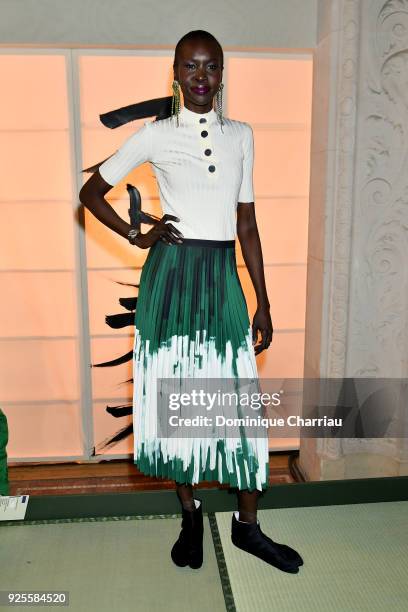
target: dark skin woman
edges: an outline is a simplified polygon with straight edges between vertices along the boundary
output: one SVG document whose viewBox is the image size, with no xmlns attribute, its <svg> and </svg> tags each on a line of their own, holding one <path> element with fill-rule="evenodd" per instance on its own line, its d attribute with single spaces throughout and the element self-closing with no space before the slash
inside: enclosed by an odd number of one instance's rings
<svg viewBox="0 0 408 612">
<path fill-rule="evenodd" d="M 183 95 L 184 107 L 196 113 L 208 113 L 213 107 L 213 101 L 222 80 L 223 70 L 223 53 L 219 42 L 205 37 L 184 41 L 176 49 L 174 64 L 174 78 L 180 85 Z M 252 324 L 252 338 L 256 356 L 271 345 L 273 330 L 269 302 L 266 289 L 261 245 L 258 231 L 254 203 L 237 203 L 237 234 L 245 263 L 247 267 L 256 293 L 257 305 Z M 111 187 L 96 171 L 81 189 L 80 200 L 99 220 L 111 229 L 126 238 L 131 225 L 119 217 L 104 197 Z M 151 247 L 158 239 L 172 245 L 183 241 L 183 235 L 170 221 L 180 221 L 177 217 L 165 214 L 150 230 L 137 236 L 136 245 L 144 249 Z M 260 491 L 240 490 L 238 494 L 239 520 L 251 524 L 257 522 L 257 507 Z M 193 485 L 176 483 L 177 493 L 184 509 L 194 510 Z M 261 338 L 257 344 L 259 334 Z"/>
<path fill-rule="evenodd" d="M 189 41 L 181 46 L 174 68 L 174 78 L 180 83 L 185 107 L 194 112 L 205 113 L 212 109 L 214 97 L 222 80 L 223 66 L 222 51 L 213 41 Z M 255 213 L 255 207 L 252 203 L 237 203 L 237 234 L 245 263 L 249 272 L 255 291 L 257 300 L 257 307 L 252 324 L 253 342 L 256 343 L 259 333 L 262 339 L 254 347 L 256 355 L 268 348 L 272 340 L 273 328 L 265 282 L 262 252 Z M 79 194 L 80 201 L 106 226 L 126 238 L 131 226 L 118 215 L 104 197 L 113 188 L 101 176 L 99 172 L 95 172 L 84 185 Z M 149 248 L 159 239 L 169 243 L 176 243 L 182 241 L 182 234 L 169 220 L 179 221 L 176 216 L 165 214 L 148 232 L 139 234 L 136 239 L 136 245 L 143 249 Z M 197 93 L 197 86 L 207 87 L 206 93 Z"/>
</svg>

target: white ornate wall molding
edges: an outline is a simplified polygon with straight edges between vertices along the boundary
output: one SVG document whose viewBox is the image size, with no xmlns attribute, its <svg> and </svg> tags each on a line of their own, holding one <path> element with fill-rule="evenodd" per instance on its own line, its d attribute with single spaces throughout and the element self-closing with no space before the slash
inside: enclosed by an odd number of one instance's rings
<svg viewBox="0 0 408 612">
<path fill-rule="evenodd" d="M 359 94 L 359 131 L 356 179 L 353 251 L 352 261 L 350 313 L 352 324 L 349 328 L 348 359 L 351 375 L 369 377 L 403 377 L 407 375 L 407 345 L 408 271 L 406 264 L 408 260 L 408 162 L 406 153 L 408 142 L 408 89 L 406 83 L 408 52 L 408 2 L 404 0 L 371 1 L 362 2 L 361 71 Z M 347 440 L 343 447 L 345 453 L 366 452 L 402 459 L 407 450 L 406 439 Z M 407 413 L 400 416 L 400 429 L 406 428 Z"/>
<path fill-rule="evenodd" d="M 328 377 L 403 377 L 407 375 L 408 349 L 408 141 L 408 0 L 321 0 L 318 9 L 318 43 L 316 48 L 313 99 L 308 279 L 308 303 L 306 323 L 305 376 Z M 366 470 L 366 475 L 398 474 L 403 461 L 408 470 L 408 446 L 406 438 L 378 439 L 318 440 L 301 441 L 301 465 L 311 478 L 352 476 L 353 471 Z M 400 418 L 399 429 L 408 431 L 408 409 Z M 321 308 L 316 308 L 316 288 L 320 288 Z"/>
<path fill-rule="evenodd" d="M 408 0 L 366 0 L 362 3 L 363 17 L 361 59 L 362 75 L 359 96 L 359 138 L 357 144 L 359 151 L 356 168 L 356 180 L 352 275 L 350 312 L 354 323 L 349 329 L 348 358 L 350 370 L 355 376 L 400 377 L 407 376 L 408 352 L 408 269 L 406 265 L 408 258 L 408 89 L 406 79 L 408 72 Z"/>
<path fill-rule="evenodd" d="M 360 6 L 357 0 L 346 0 L 341 2 L 335 1 L 332 6 L 333 16 L 338 24 L 338 33 L 333 61 L 337 63 L 337 85 L 334 89 L 332 143 L 334 151 L 333 184 L 334 184 L 331 221 L 332 231 L 325 236 L 330 238 L 330 242 L 326 244 L 326 261 L 329 268 L 327 292 L 328 311 L 327 316 L 328 323 L 325 338 L 325 351 L 327 358 L 323 376 L 336 378 L 347 376 L 347 332 L 349 325 L 349 317 L 348 306 L 349 302 L 352 237 L 353 197 L 355 158 L 355 136 L 357 121 L 357 95 L 359 71 L 359 62 Z M 321 457 L 331 460 L 338 459 L 342 456 L 342 440 L 318 440 L 317 450 Z"/>
</svg>

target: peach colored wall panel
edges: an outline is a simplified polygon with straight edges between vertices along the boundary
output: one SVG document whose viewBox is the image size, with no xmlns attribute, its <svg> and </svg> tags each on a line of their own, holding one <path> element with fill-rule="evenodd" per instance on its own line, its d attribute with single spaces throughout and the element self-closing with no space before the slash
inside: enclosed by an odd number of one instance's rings
<svg viewBox="0 0 408 612">
<path fill-rule="evenodd" d="M 82 456 L 82 433 L 81 416 L 78 403 L 50 403 L 39 405 L 22 405 L 5 411 L 8 421 L 9 434 L 8 455 L 10 460 L 15 457 L 28 459 L 34 457 L 77 456 Z"/>
<path fill-rule="evenodd" d="M 83 421 L 79 407 L 80 385 L 77 298 L 77 288 L 75 280 L 76 252 L 74 225 L 72 179 L 73 174 L 66 63 L 65 54 L 28 54 L 0 56 L 0 79 L 3 87 L 0 101 L 0 128 L 2 143 L 0 150 L 0 203 L 2 218 L 0 237 L 2 243 L 1 274 L 3 297 L 1 304 L 0 396 L 2 409 L 8 417 L 10 433 L 8 452 L 9 461 L 16 457 L 53 457 L 82 455 L 83 440 L 79 424 Z"/>
<path fill-rule="evenodd" d="M 106 413 L 106 407 L 131 403 L 133 385 L 123 382 L 132 377 L 131 361 L 116 367 L 92 368 L 86 362 L 81 376 L 80 346 L 89 346 L 91 364 L 111 360 L 131 350 L 133 342 L 133 328 L 111 329 L 105 322 L 106 315 L 126 312 L 119 304 L 119 298 L 137 296 L 137 289 L 117 282 L 137 284 L 148 252 L 131 246 L 122 238 L 104 226 L 85 209 L 84 251 L 80 260 L 76 211 L 79 187 L 90 176 L 79 171 L 110 156 L 145 120 L 139 120 L 116 129 L 105 128 L 99 120 L 100 114 L 135 102 L 171 94 L 173 54 L 90 53 L 78 54 L 78 82 L 72 87 L 68 57 L 55 51 L 45 54 L 0 55 L 0 76 L 3 94 L 0 100 L 1 167 L 0 202 L 3 222 L 0 231 L 3 250 L 0 266 L 3 294 L 1 308 L 0 398 L 10 426 L 9 458 L 61 457 L 80 456 L 86 446 L 97 445 L 132 421 L 130 417 L 116 419 Z M 271 348 L 256 359 L 261 378 L 302 377 L 303 369 L 305 300 L 307 252 L 312 58 L 305 56 L 232 57 L 226 56 L 226 116 L 251 123 L 255 140 L 255 206 L 263 250 L 266 280 L 275 332 Z M 157 186 L 152 168 L 148 164 L 135 169 L 106 196 L 121 218 L 128 220 L 129 199 L 125 183 L 136 185 L 142 196 L 143 210 L 161 216 Z M 251 317 L 256 307 L 255 296 L 238 243 L 237 254 L 240 279 L 246 295 Z M 132 438 L 104 451 L 104 456 L 133 453 Z M 88 316 L 89 337 L 79 338 L 81 315 Z M 88 420 L 95 439 L 83 440 L 82 421 Z M 89 385 L 91 400 L 80 404 L 84 381 Z M 271 448 L 295 442 L 272 439 Z"/>
</svg>

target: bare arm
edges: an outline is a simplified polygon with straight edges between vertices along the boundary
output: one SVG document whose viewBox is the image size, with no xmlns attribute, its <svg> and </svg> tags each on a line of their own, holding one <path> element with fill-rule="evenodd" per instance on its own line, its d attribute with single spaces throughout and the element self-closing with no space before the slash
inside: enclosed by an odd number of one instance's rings
<svg viewBox="0 0 408 612">
<path fill-rule="evenodd" d="M 79 198 L 82 204 L 99 220 L 105 225 L 126 239 L 128 233 L 132 226 L 122 219 L 104 197 L 108 191 L 112 190 L 112 186 L 104 180 L 98 171 L 93 174 L 83 186 L 79 193 Z"/>
<path fill-rule="evenodd" d="M 131 226 L 119 216 L 105 198 L 106 193 L 112 189 L 112 186 L 104 180 L 97 170 L 88 180 L 83 186 L 79 193 L 79 198 L 82 204 L 100 221 L 105 225 L 126 239 Z M 145 234 L 140 233 L 136 238 L 135 244 L 141 248 L 147 248 L 151 246 L 159 239 L 169 243 L 181 242 L 182 233 L 170 223 L 165 223 L 169 219 L 179 221 L 177 217 L 167 214 Z"/>
<path fill-rule="evenodd" d="M 262 339 L 259 344 L 255 346 L 255 354 L 258 354 L 268 347 L 272 341 L 273 327 L 270 312 L 270 306 L 267 294 L 264 273 L 262 250 L 257 225 L 255 213 L 255 205 L 252 203 L 238 203 L 237 212 L 237 233 L 245 263 L 255 290 L 257 301 L 257 309 L 253 319 L 252 330 L 253 342 L 257 342 L 258 330 L 261 334 Z"/>
</svg>

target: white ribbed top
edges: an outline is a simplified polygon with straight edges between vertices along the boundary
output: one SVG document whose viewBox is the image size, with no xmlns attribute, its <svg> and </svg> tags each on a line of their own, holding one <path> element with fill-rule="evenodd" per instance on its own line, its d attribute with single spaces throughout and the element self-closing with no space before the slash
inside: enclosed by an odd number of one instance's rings
<svg viewBox="0 0 408 612">
<path fill-rule="evenodd" d="M 247 123 L 224 117 L 222 131 L 215 110 L 202 114 L 191 111 L 184 106 L 180 111 L 178 128 L 174 116 L 163 120 L 147 122 L 127 139 L 118 150 L 98 168 L 103 179 L 113 186 L 123 179 L 131 170 L 145 162 L 150 162 L 154 170 L 158 185 L 163 214 L 169 213 L 180 218 L 179 222 L 171 221 L 186 238 L 229 240 L 236 238 L 236 208 L 238 202 L 249 203 L 254 202 L 253 187 L 253 164 L 254 152 L 252 127 Z"/>
</svg>

